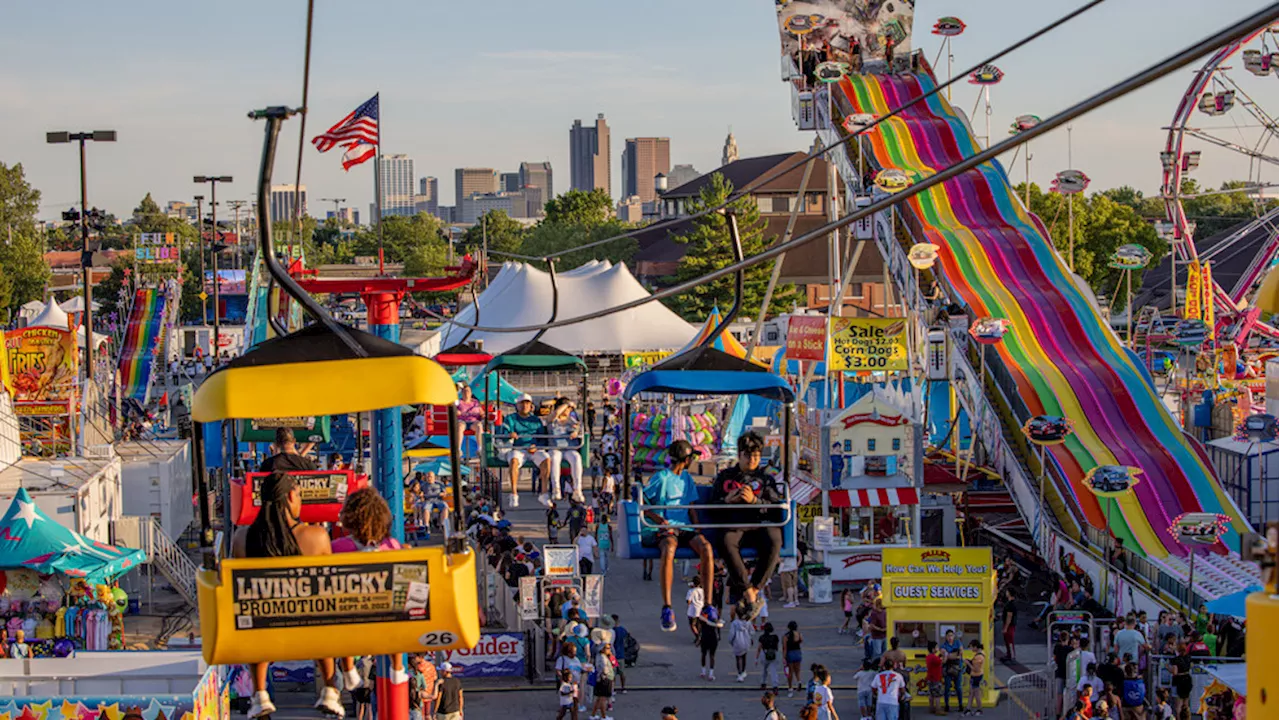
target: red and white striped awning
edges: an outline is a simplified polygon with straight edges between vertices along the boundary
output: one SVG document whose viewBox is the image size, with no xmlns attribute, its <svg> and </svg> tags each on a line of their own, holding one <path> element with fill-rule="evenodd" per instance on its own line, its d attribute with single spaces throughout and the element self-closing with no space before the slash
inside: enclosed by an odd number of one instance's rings
<svg viewBox="0 0 1280 720">
<path fill-rule="evenodd" d="M 790 485 L 791 498 L 797 505 L 804 505 L 809 503 L 822 492 L 819 487 L 809 482 L 796 478 L 792 478 Z"/>
<path fill-rule="evenodd" d="M 871 489 L 841 490 L 833 490 L 829 492 L 828 499 L 831 507 L 876 507 L 902 505 L 914 505 L 919 503 L 919 496 L 916 488 L 875 488 Z"/>
</svg>

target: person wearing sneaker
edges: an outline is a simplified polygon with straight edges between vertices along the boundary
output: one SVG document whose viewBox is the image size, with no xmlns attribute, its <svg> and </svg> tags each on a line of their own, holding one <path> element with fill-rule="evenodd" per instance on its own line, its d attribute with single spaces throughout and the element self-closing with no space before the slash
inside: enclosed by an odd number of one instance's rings
<svg viewBox="0 0 1280 720">
<path fill-rule="evenodd" d="M 698 618 L 701 625 L 698 635 L 698 642 L 700 651 L 702 671 L 701 675 L 705 680 L 715 681 L 715 656 L 720 638 L 720 630 L 724 626 L 714 606 L 706 604 L 702 609 Z"/>
<path fill-rule="evenodd" d="M 614 679 L 616 671 L 616 665 L 610 644 L 602 644 L 596 656 L 594 664 L 594 668 L 596 679 L 593 688 L 593 704 L 591 717 L 600 720 L 607 720 L 610 706 L 612 702 Z"/>
<path fill-rule="evenodd" d="M 340 522 L 349 534 L 332 542 L 331 547 L 332 553 L 363 552 L 401 549 L 401 544 L 394 538 L 390 536 L 391 512 L 387 503 L 375 489 L 366 487 L 348 496 L 340 513 Z M 354 658 L 342 658 L 344 685 L 349 692 L 362 687 L 362 679 L 355 667 Z M 393 667 L 390 679 L 394 686 L 408 681 L 402 654 L 393 654 L 392 659 Z"/>
<path fill-rule="evenodd" d="M 688 470 L 697 454 L 692 445 L 686 440 L 676 440 L 667 447 L 667 467 L 653 474 L 643 488 L 643 501 L 644 505 L 669 506 L 664 509 L 643 511 L 647 523 L 642 523 L 641 544 L 645 547 L 658 547 L 660 555 L 658 568 L 662 601 L 661 622 L 663 631 L 674 632 L 677 628 L 671 598 L 674 569 L 674 557 L 678 548 L 688 547 L 698 554 L 702 587 L 709 587 L 713 584 L 714 560 L 711 543 L 688 524 L 697 522 L 698 512 L 671 506 L 698 504 L 697 487 Z"/>
<path fill-rule="evenodd" d="M 782 589 L 783 607 L 788 609 L 798 607 L 798 560 L 795 556 L 781 558 L 778 571 Z"/>
<path fill-rule="evenodd" d="M 759 467 L 765 442 L 757 433 L 747 432 L 738 439 L 738 462 L 719 473 L 713 481 L 710 503 L 726 505 L 726 509 L 714 511 L 714 522 L 730 525 L 720 532 L 721 553 L 729 570 L 730 598 L 739 598 L 739 615 L 748 620 L 754 620 L 759 613 L 763 603 L 761 592 L 777 567 L 782 545 L 781 527 L 759 527 L 761 522 L 774 522 L 781 519 L 779 510 L 750 507 L 756 505 L 781 503 L 786 491 L 776 480 Z M 742 552 L 742 547 L 754 547 L 757 553 L 754 572 L 749 573 Z"/>
<path fill-rule="evenodd" d="M 731 611 L 730 636 L 730 644 L 734 655 L 737 674 L 736 680 L 740 683 L 744 682 L 747 676 L 747 656 L 752 644 L 752 628 L 751 623 L 738 617 L 736 609 Z"/>
<path fill-rule="evenodd" d="M 516 405 L 517 412 L 513 415 L 507 415 L 495 433 L 496 437 L 506 436 L 510 441 L 510 446 L 499 453 L 499 458 L 508 463 L 511 488 L 510 507 L 515 508 L 519 507 L 518 484 L 520 472 L 526 460 L 532 461 L 536 465 L 540 465 L 547 459 L 547 455 L 535 445 L 539 436 L 546 433 L 542 422 L 533 412 L 533 401 L 531 396 L 525 392 L 518 399 Z"/>
<path fill-rule="evenodd" d="M 319 526 L 304 524 L 298 520 L 303 501 L 294 479 L 282 470 L 275 471 L 263 481 L 260 492 L 261 506 L 253 523 L 236 531 L 232 544 L 232 556 L 242 558 L 283 557 L 301 555 L 329 555 L 332 551 L 328 533 Z M 333 658 L 317 659 L 324 686 L 314 706 L 333 717 L 345 718 L 345 709 L 340 699 Z M 249 718 L 272 714 L 276 709 L 267 690 L 268 663 L 256 663 L 251 666 L 254 692 L 249 712 Z"/>
<path fill-rule="evenodd" d="M 440 678 L 437 683 L 437 696 L 436 720 L 462 720 L 463 716 L 464 704 L 463 688 L 460 680 L 453 676 L 453 667 L 451 663 L 445 662 L 440 665 Z"/>
<path fill-rule="evenodd" d="M 546 459 L 540 463 L 543 476 L 548 479 L 547 485 L 552 494 L 550 499 L 561 500 L 560 466 L 562 460 L 569 465 L 572 482 L 572 498 L 579 503 L 586 502 L 582 491 L 583 469 L 582 457 L 579 449 L 582 445 L 581 432 L 581 425 L 573 414 L 574 404 L 567 398 L 561 397 L 556 399 L 552 412 L 547 424 L 547 432 L 550 436 L 550 448 L 543 455 Z M 542 499 L 545 505 L 545 493 Z"/>
</svg>

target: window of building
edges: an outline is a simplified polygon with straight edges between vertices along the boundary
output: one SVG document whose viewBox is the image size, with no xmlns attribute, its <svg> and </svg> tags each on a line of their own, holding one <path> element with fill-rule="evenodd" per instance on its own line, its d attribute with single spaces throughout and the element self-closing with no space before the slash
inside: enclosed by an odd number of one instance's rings
<svg viewBox="0 0 1280 720">
<path fill-rule="evenodd" d="M 850 283 L 849 288 L 848 297 L 858 299 L 862 299 L 864 296 L 864 290 L 863 283 L 856 282 Z"/>
<path fill-rule="evenodd" d="M 894 438 L 892 441 L 892 451 L 899 451 L 901 448 L 901 438 Z"/>
<path fill-rule="evenodd" d="M 876 440 L 873 438 L 869 438 L 867 441 L 867 450 L 870 452 L 874 452 L 876 449 Z"/>
</svg>

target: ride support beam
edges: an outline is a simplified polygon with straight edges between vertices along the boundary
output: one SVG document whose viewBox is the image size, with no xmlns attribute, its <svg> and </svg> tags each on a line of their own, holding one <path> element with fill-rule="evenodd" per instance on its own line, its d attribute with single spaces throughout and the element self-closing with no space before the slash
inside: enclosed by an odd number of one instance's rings
<svg viewBox="0 0 1280 720">
<path fill-rule="evenodd" d="M 374 411 L 372 421 L 372 468 L 371 479 L 374 486 L 389 504 L 392 516 L 391 533 L 398 540 L 404 543 L 404 485 L 400 470 L 403 459 L 403 439 L 400 407 L 393 407 Z M 366 306 L 369 331 L 376 336 L 397 343 L 400 337 L 399 309 L 404 293 L 373 291 L 362 293 L 362 300 Z"/>
</svg>

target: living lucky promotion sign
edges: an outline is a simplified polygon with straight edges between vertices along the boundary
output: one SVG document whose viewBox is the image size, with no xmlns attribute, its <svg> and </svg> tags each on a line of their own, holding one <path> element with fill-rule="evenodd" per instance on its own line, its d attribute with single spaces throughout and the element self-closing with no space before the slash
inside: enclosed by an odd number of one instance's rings
<svg viewBox="0 0 1280 720">
<path fill-rule="evenodd" d="M 989 605 L 994 601 L 994 572 L 991 548 L 919 548 L 886 548 L 882 550 L 882 576 L 886 604 L 911 605 Z"/>
<path fill-rule="evenodd" d="M 524 634 L 519 632 L 502 632 L 500 633 L 482 633 L 480 642 L 473 648 L 445 651 L 445 660 L 453 665 L 455 676 L 471 678 L 482 677 L 520 677 L 525 675 L 525 651 Z"/>
<path fill-rule="evenodd" d="M 825 361 L 826 325 L 827 319 L 823 317 L 809 316 L 790 316 L 788 320 L 785 355 L 788 359 L 814 361 Z"/>
<path fill-rule="evenodd" d="M 907 354 L 906 321 L 902 318 L 832 318 L 830 369 L 854 371 L 903 371 L 908 369 Z"/>
<path fill-rule="evenodd" d="M 233 570 L 231 575 L 235 622 L 238 630 L 353 624 L 371 624 L 430 619 L 429 602 L 428 563 L 424 561 L 409 563 L 391 563 L 348 565 L 340 563 L 322 566 Z"/>
</svg>

